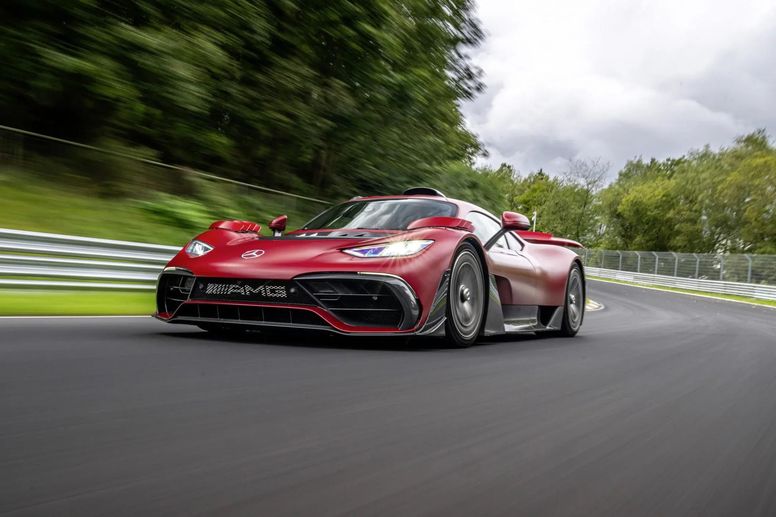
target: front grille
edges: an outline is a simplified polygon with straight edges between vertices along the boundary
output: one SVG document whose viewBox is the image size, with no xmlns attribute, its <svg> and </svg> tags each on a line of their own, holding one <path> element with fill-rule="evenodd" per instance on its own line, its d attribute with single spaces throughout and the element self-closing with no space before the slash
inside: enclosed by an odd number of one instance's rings
<svg viewBox="0 0 776 517">
<path fill-rule="evenodd" d="M 268 307 L 241 305 L 190 302 L 182 306 L 176 315 L 176 319 L 194 319 L 219 320 L 227 323 L 266 324 L 277 324 L 300 325 L 320 327 L 326 327 L 330 326 L 321 317 L 309 310 L 279 307 Z"/>
<path fill-rule="evenodd" d="M 157 291 L 157 312 L 173 314 L 180 306 L 184 302 L 188 299 L 194 283 L 194 277 L 188 274 L 178 273 L 164 273 L 160 276 Z"/>
<path fill-rule="evenodd" d="M 404 311 L 395 291 L 390 285 L 381 280 L 354 278 L 334 278 L 299 279 L 299 283 L 318 301 L 320 305 L 331 312 L 339 319 L 348 325 L 370 327 L 387 327 L 392 328 L 400 326 L 404 317 Z"/>
<path fill-rule="evenodd" d="M 420 309 L 415 295 L 405 282 L 389 275 L 323 274 L 310 275 L 293 280 L 271 280 L 195 277 L 188 274 L 169 272 L 161 275 L 157 297 L 158 312 L 172 314 L 174 318 L 220 320 L 224 321 L 297 325 L 330 326 L 323 319 L 309 310 L 280 307 L 257 306 L 251 304 L 296 305 L 321 307 L 345 324 L 356 327 L 386 328 L 404 330 L 412 327 L 417 321 Z"/>
</svg>

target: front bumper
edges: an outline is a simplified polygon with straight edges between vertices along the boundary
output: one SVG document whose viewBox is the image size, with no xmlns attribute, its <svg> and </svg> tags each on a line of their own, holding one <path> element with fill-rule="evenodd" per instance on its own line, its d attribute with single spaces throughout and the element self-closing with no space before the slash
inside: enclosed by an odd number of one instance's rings
<svg viewBox="0 0 776 517">
<path fill-rule="evenodd" d="M 417 329 L 422 311 L 418 298 L 411 286 L 399 276 L 377 273 L 321 273 L 300 275 L 290 280 L 272 280 L 196 277 L 186 269 L 168 268 L 160 275 L 157 290 L 157 318 L 172 323 L 198 324 L 217 323 L 232 325 L 303 328 L 325 330 L 351 334 L 374 334 L 411 333 Z"/>
</svg>

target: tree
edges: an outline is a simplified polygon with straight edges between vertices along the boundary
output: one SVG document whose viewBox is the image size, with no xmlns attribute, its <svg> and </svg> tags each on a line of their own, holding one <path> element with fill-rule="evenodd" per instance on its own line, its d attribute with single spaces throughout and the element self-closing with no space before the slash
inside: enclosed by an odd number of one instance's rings
<svg viewBox="0 0 776 517">
<path fill-rule="evenodd" d="M 512 209 L 523 212 L 530 217 L 534 211 L 537 212 L 537 229 L 577 240 L 588 245 L 594 245 L 599 238 L 598 195 L 609 166 L 598 158 L 593 160 L 573 160 L 569 162 L 568 169 L 560 176 L 551 176 L 542 170 L 530 174 L 523 178 L 516 179 L 507 194 L 508 204 Z"/>
<path fill-rule="evenodd" d="M 603 161 L 599 158 L 588 160 L 575 159 L 569 161 L 568 168 L 564 175 L 564 182 L 568 195 L 566 200 L 568 212 L 568 217 L 574 221 L 574 231 L 568 235 L 576 240 L 589 242 L 596 241 L 599 225 L 597 196 L 604 184 L 606 176 L 610 168 L 610 164 Z"/>
<path fill-rule="evenodd" d="M 736 139 L 733 146 L 714 151 L 707 147 L 689 152 L 684 156 L 646 162 L 640 159 L 629 162 L 619 174 L 617 180 L 601 192 L 602 217 L 606 227 L 604 245 L 611 248 L 697 252 L 743 252 L 776 253 L 776 150 L 765 132 L 761 130 Z"/>
</svg>

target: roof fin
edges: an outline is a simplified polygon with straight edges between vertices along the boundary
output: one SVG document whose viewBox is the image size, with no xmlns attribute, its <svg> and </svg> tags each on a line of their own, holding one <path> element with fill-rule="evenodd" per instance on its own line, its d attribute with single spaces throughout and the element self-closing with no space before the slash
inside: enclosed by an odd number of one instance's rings
<svg viewBox="0 0 776 517">
<path fill-rule="evenodd" d="M 413 187 L 404 191 L 402 195 L 415 195 L 434 196 L 446 198 L 444 194 L 438 190 L 428 187 Z"/>
</svg>

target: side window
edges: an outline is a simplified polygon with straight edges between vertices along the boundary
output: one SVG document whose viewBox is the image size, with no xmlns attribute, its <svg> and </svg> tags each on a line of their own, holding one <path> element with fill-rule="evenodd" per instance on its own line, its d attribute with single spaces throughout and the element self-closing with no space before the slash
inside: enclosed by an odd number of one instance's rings
<svg viewBox="0 0 776 517">
<path fill-rule="evenodd" d="M 473 223 L 474 227 L 474 232 L 484 245 L 486 242 L 501 229 L 500 223 L 488 216 L 479 212 L 471 212 L 465 216 L 465 219 Z M 502 236 L 493 246 L 494 249 L 508 249 L 507 240 Z"/>
<path fill-rule="evenodd" d="M 506 240 L 503 236 L 497 240 L 494 245 L 492 249 L 500 249 L 505 250 L 509 249 Z"/>
<path fill-rule="evenodd" d="M 521 251 L 524 247 L 523 243 L 515 236 L 513 232 L 509 232 L 505 235 L 510 249 L 518 251 Z"/>
</svg>

